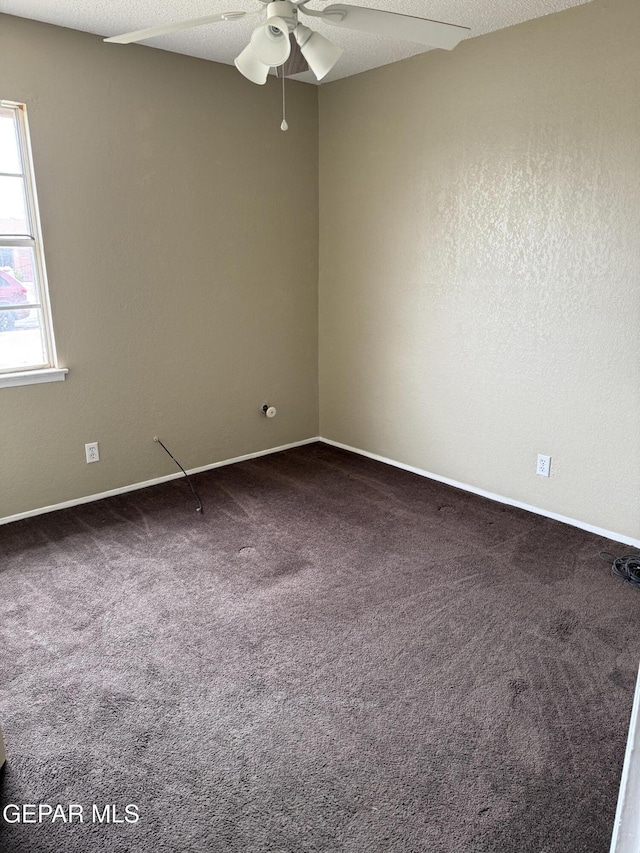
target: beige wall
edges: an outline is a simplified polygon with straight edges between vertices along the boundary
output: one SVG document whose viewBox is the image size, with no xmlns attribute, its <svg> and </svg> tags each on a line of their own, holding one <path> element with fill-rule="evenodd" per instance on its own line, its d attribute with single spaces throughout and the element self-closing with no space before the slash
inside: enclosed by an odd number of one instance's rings
<svg viewBox="0 0 640 853">
<path fill-rule="evenodd" d="M 320 88 L 320 327 L 321 435 L 625 535 L 639 537 L 640 361 L 638 350 L 640 254 L 640 5 L 633 0 L 596 1 L 585 6 L 375 71 Z M 158 433 L 189 468 L 317 435 L 318 89 L 300 84 L 288 85 L 289 133 L 279 132 L 280 89 L 274 79 L 264 88 L 247 83 L 234 69 L 137 46 L 106 46 L 96 37 L 2 15 L 0 22 L 0 96 L 28 103 L 60 361 L 71 370 L 66 383 L 0 389 L 0 517 L 160 476 L 175 470 L 150 438 Z M 549 481 L 533 473 L 538 451 L 554 456 Z M 83 444 L 99 440 L 102 462 L 86 466 Z M 268 422 L 256 410 L 263 398 L 278 405 L 278 418 Z"/>
<path fill-rule="evenodd" d="M 295 82 L 287 86 L 289 133 L 280 132 L 281 90 L 275 78 L 262 88 L 249 83 L 233 68 L 138 46 L 105 45 L 98 37 L 0 15 L 0 98 L 27 102 L 60 363 L 70 369 L 65 383 L 0 389 L 0 517 L 175 472 L 176 468 L 151 438 L 158 434 L 186 467 L 194 467 L 317 435 L 317 139 L 317 88 Z M 98 440 L 102 461 L 89 466 L 84 460 L 84 443 Z M 258 411 L 263 399 L 278 406 L 278 417 L 268 421 Z"/>
<path fill-rule="evenodd" d="M 640 538 L 640 48 L 640 4 L 635 0 L 597 2 L 470 41 L 451 53 L 437 51 L 320 88 L 320 397 L 321 435 L 529 504 L 632 537 Z M 538 452 L 552 455 L 552 476 L 547 480 L 534 474 Z"/>
</svg>

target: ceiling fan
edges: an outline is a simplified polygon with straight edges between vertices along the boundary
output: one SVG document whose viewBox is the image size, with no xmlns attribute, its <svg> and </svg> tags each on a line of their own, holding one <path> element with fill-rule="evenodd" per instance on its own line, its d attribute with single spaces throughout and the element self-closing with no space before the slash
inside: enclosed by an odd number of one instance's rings
<svg viewBox="0 0 640 853">
<path fill-rule="evenodd" d="M 167 25 L 140 30 L 123 35 L 104 39 L 105 42 L 126 44 L 216 22 L 226 22 L 257 16 L 265 18 L 264 22 L 254 30 L 250 42 L 234 60 L 237 69 L 250 81 L 262 85 L 266 83 L 269 72 L 272 66 L 282 78 L 310 69 L 319 81 L 326 76 L 341 56 L 343 49 L 298 21 L 298 13 L 320 19 L 332 25 L 413 42 L 433 48 L 453 49 L 470 30 L 466 27 L 380 10 L 341 4 L 330 5 L 322 10 L 307 9 L 308 0 L 257 0 L 263 5 L 254 11 L 231 11 Z"/>
</svg>

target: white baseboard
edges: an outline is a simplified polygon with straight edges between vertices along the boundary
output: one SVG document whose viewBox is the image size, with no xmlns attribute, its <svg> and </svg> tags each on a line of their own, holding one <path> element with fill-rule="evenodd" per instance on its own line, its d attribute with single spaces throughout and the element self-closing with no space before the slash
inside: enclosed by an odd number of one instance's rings
<svg viewBox="0 0 640 853">
<path fill-rule="evenodd" d="M 305 445 L 319 441 L 326 444 L 381 462 L 489 499 L 559 521 L 609 539 L 640 548 L 640 540 L 612 531 L 608 530 L 503 496 L 376 454 L 319 436 L 314 436 L 307 439 L 193 468 L 188 470 L 187 474 L 194 474 Z M 0 518 L 0 525 L 121 494 L 166 482 L 184 476 L 180 471 L 146 481 L 131 484 L 100 493 L 94 494 Z"/>
<path fill-rule="evenodd" d="M 640 674 L 636 685 L 625 757 L 621 779 L 617 808 L 611 844 L 610 853 L 637 853 L 640 849 L 640 813 L 637 807 L 640 796 Z"/>
<path fill-rule="evenodd" d="M 137 490 L 179 478 L 185 476 L 180 471 L 146 481 L 134 483 L 100 493 L 90 495 L 27 511 L 10 516 L 0 518 L 0 525 L 51 512 L 91 502 Z M 209 464 L 187 470 L 187 474 L 194 474 L 282 451 L 316 442 L 320 440 L 318 436 L 307 439 Z"/>
<path fill-rule="evenodd" d="M 574 519 L 506 497 L 445 477 L 357 448 L 322 437 L 318 439 L 324 443 L 422 476 L 490 499 L 500 503 L 516 507 L 584 530 L 605 538 L 638 548 L 640 548 L 640 539 L 635 539 L 626 535 L 598 527 L 589 523 Z"/>
</svg>

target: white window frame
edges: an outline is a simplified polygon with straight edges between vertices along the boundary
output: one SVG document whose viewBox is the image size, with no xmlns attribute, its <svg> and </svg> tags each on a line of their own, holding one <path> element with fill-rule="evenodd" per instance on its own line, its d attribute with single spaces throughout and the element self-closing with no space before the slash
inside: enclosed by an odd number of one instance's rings
<svg viewBox="0 0 640 853">
<path fill-rule="evenodd" d="M 0 233 L 0 248 L 32 248 L 38 287 L 39 302 L 22 303 L 15 308 L 39 309 L 43 324 L 42 335 L 47 358 L 41 363 L 27 366 L 14 366 L 0 369 L 0 387 L 64 380 L 68 370 L 58 366 L 48 288 L 33 164 L 26 105 L 23 103 L 0 99 L 0 107 L 15 112 L 18 142 L 21 162 L 21 173 L 8 173 L 0 172 L 1 176 L 22 178 L 25 186 L 25 198 L 29 235 L 5 235 Z M 1 306 L 8 309 L 12 306 Z"/>
</svg>

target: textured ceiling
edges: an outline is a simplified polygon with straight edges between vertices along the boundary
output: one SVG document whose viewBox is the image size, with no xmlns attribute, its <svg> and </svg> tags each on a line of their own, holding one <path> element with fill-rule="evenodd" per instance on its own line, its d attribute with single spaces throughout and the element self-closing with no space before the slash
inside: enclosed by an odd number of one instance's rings
<svg viewBox="0 0 640 853">
<path fill-rule="evenodd" d="M 107 37 L 144 28 L 234 10 L 256 10 L 264 6 L 256 0 L 183 0 L 169 7 L 165 0 L 0 0 L 0 11 L 10 14 L 96 34 Z M 350 5 L 360 5 L 470 27 L 470 38 L 582 4 L 590 0 L 357 0 Z M 299 20 L 346 49 L 338 63 L 322 82 L 330 82 L 427 51 L 425 46 L 332 26 L 316 18 L 301 15 Z M 226 23 L 218 23 L 152 39 L 145 44 L 165 50 L 230 64 L 249 41 L 252 31 L 260 22 L 259 18 Z M 336 1 L 310 0 L 309 8 L 322 9 Z M 310 71 L 295 78 L 310 83 L 318 82 Z M 127 46 L 105 44 L 105 50 L 126 51 Z"/>
</svg>

